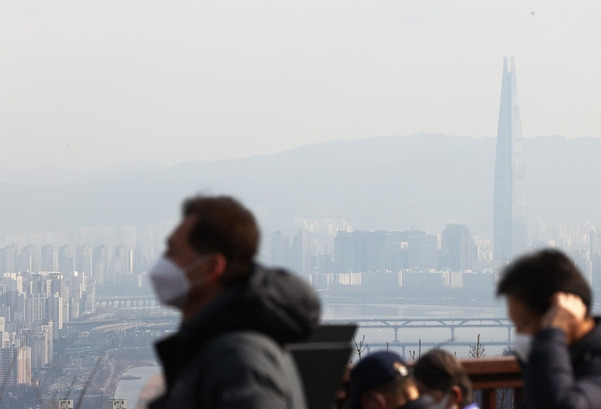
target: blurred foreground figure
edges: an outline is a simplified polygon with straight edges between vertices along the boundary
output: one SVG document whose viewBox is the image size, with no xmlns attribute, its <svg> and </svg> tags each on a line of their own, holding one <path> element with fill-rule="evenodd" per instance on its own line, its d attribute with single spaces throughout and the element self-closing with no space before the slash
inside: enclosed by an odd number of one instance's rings
<svg viewBox="0 0 601 409">
<path fill-rule="evenodd" d="M 572 261 L 561 252 L 554 250 L 544 250 L 518 259 L 507 267 L 498 283 L 497 294 L 506 297 L 508 313 L 516 328 L 515 352 L 523 366 L 525 394 L 524 403 L 527 408 L 541 408 L 589 409 L 601 407 L 601 327 L 598 319 L 591 316 L 592 295 L 589 286 Z"/>
<path fill-rule="evenodd" d="M 345 409 L 395 409 L 400 408 L 407 409 L 428 408 L 419 397 L 418 389 L 406 363 L 398 354 L 387 351 L 380 351 L 371 354 L 364 358 L 350 371 L 350 394 Z"/>
<path fill-rule="evenodd" d="M 447 409 L 478 409 L 478 405 L 473 402 L 473 394 L 470 380 L 465 370 L 457 359 L 451 353 L 438 349 L 434 349 L 419 358 L 413 367 L 413 372 L 421 396 L 428 396 L 433 400 L 432 408 Z"/>
<path fill-rule="evenodd" d="M 282 270 L 269 270 L 255 264 L 254 260 L 259 244 L 259 232 L 253 215 L 238 202 L 230 197 L 196 197 L 184 202 L 182 221 L 168 238 L 166 253 L 151 270 L 150 275 L 156 294 L 162 303 L 179 309 L 182 313 L 182 323 L 177 333 L 157 343 L 156 350 L 161 361 L 166 382 L 166 393 L 148 405 L 150 409 L 173 408 L 281 408 L 302 409 L 306 407 L 302 385 L 292 358 L 283 346 L 287 343 L 303 341 L 317 325 L 320 307 L 315 293 L 302 280 Z"/>
</svg>

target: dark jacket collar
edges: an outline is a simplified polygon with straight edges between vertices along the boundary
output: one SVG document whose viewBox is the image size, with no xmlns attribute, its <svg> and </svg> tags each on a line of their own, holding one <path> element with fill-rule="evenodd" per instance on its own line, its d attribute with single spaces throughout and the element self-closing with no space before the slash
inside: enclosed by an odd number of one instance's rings
<svg viewBox="0 0 601 409">
<path fill-rule="evenodd" d="M 575 363 L 588 360 L 595 355 L 601 355 L 601 317 L 595 317 L 595 326 L 583 338 L 572 344 L 569 348 L 572 362 Z"/>
<path fill-rule="evenodd" d="M 225 292 L 210 302 L 197 314 L 181 325 L 180 331 L 156 343 L 156 350 L 164 366 L 165 374 L 168 384 L 190 359 L 192 354 L 201 349 L 204 344 L 214 336 L 225 332 L 243 330 L 257 331 L 266 334 L 279 343 L 299 342 L 308 337 L 318 324 L 320 312 L 320 304 L 316 294 L 307 283 L 298 277 L 284 270 L 278 269 L 267 269 L 256 264 L 246 277 L 240 280 Z"/>
</svg>

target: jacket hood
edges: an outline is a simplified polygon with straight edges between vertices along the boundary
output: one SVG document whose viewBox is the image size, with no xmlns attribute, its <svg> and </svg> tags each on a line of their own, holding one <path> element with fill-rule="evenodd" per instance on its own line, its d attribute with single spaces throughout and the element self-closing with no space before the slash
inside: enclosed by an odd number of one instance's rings
<svg viewBox="0 0 601 409">
<path fill-rule="evenodd" d="M 256 264 L 246 277 L 242 279 L 224 293 L 208 304 L 194 317 L 182 325 L 179 335 L 192 337 L 195 343 L 202 343 L 214 335 L 234 330 L 251 330 L 266 334 L 280 344 L 304 341 L 317 326 L 321 310 L 319 300 L 313 289 L 302 279 L 282 269 L 269 269 Z"/>
</svg>

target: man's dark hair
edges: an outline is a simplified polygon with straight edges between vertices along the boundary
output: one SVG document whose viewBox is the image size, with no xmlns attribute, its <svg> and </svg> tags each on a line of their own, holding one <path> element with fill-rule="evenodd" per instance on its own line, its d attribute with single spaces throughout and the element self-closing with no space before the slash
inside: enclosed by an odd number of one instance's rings
<svg viewBox="0 0 601 409">
<path fill-rule="evenodd" d="M 587 309 L 587 315 L 591 311 L 592 296 L 590 288 L 583 276 L 573 262 L 563 253 L 557 250 L 547 249 L 521 257 L 508 266 L 504 271 L 497 287 L 497 296 L 509 295 L 520 301 L 531 311 L 542 315 L 550 308 L 552 295 L 557 292 L 564 292 L 574 294 L 581 298 Z"/>
<path fill-rule="evenodd" d="M 222 283 L 228 286 L 247 274 L 250 269 L 258 249 L 260 235 L 256 221 L 252 213 L 234 198 L 226 196 L 211 197 L 205 196 L 196 196 L 186 200 L 183 205 L 183 217 L 196 216 L 196 222 L 190 231 L 189 243 L 198 253 L 221 253 L 227 261 L 227 267 L 222 279 Z"/>
<path fill-rule="evenodd" d="M 433 349 L 420 357 L 413 367 L 413 374 L 416 380 L 428 388 L 442 391 L 446 394 L 450 391 L 452 386 L 458 386 L 462 393 L 462 400 L 459 407 L 464 407 L 468 405 L 472 402 L 472 387 L 471 382 L 465 370 L 459 361 L 453 355 L 446 351 L 439 349 Z"/>
</svg>

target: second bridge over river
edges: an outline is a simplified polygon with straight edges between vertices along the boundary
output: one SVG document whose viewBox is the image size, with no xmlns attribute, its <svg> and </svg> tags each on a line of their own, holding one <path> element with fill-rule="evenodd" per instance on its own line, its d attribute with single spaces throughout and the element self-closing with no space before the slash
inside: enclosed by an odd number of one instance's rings
<svg viewBox="0 0 601 409">
<path fill-rule="evenodd" d="M 361 331 L 374 330 L 378 330 L 387 338 L 391 340 L 390 345 L 407 346 L 415 344 L 415 342 L 400 338 L 402 333 L 404 339 L 409 333 L 418 335 L 412 336 L 422 339 L 419 332 L 421 330 L 438 332 L 439 330 L 448 331 L 449 336 L 447 342 L 453 344 L 463 344 L 466 343 L 457 339 L 457 330 L 464 330 L 472 332 L 486 329 L 493 330 L 500 330 L 506 333 L 506 338 L 504 335 L 493 344 L 502 345 L 510 345 L 512 342 L 512 337 L 513 323 L 507 318 L 407 318 L 399 319 L 395 318 L 351 319 L 338 319 L 324 320 L 329 324 L 337 324 L 354 323 L 359 326 L 355 337 L 361 338 Z M 428 341 L 422 343 L 423 345 L 430 344 Z"/>
</svg>

